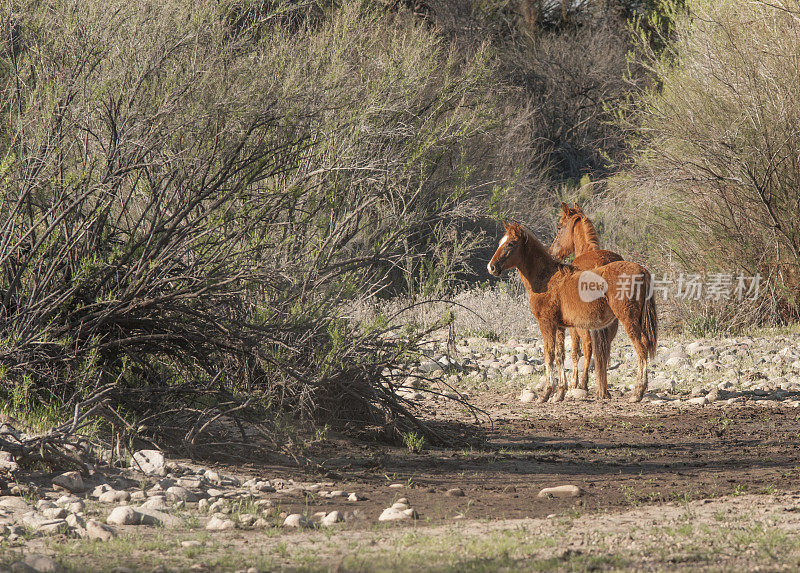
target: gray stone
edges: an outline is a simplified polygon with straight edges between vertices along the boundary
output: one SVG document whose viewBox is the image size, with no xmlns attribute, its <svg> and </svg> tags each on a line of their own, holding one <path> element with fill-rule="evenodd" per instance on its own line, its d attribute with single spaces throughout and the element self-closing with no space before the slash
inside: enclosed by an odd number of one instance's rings
<svg viewBox="0 0 800 573">
<path fill-rule="evenodd" d="M 56 573 L 63 570 L 61 566 L 51 557 L 39 554 L 29 554 L 24 557 L 24 563 L 29 566 L 34 570 L 40 573 Z"/>
<path fill-rule="evenodd" d="M 70 472 L 66 472 L 53 478 L 53 485 L 63 488 L 73 493 L 80 493 L 84 491 L 85 487 L 80 473 L 76 471 L 72 471 Z"/>
<path fill-rule="evenodd" d="M 464 497 L 465 495 L 464 491 L 461 488 L 457 487 L 446 490 L 445 495 L 452 497 Z"/>
<path fill-rule="evenodd" d="M 348 501 L 353 502 L 363 501 L 367 499 L 366 498 L 361 496 L 354 492 L 355 493 L 351 493 L 348 497 Z"/>
<path fill-rule="evenodd" d="M 116 536 L 114 529 L 107 525 L 95 520 L 89 520 L 86 524 L 86 530 L 88 539 L 93 540 L 108 541 Z"/>
<path fill-rule="evenodd" d="M 48 519 L 36 513 L 29 513 L 24 516 L 22 520 L 22 524 L 38 532 L 46 534 L 52 534 L 61 532 L 69 527 L 65 519 Z"/>
<path fill-rule="evenodd" d="M 700 397 L 691 398 L 686 401 L 687 404 L 702 406 L 706 405 L 708 402 L 707 398 L 704 396 L 698 396 Z"/>
<path fill-rule="evenodd" d="M 526 388 L 522 392 L 519 397 L 519 401 L 522 403 L 530 403 L 536 400 L 536 395 L 531 389 Z"/>
<path fill-rule="evenodd" d="M 136 512 L 140 514 L 141 524 L 144 525 L 152 525 L 159 526 L 171 529 L 181 527 L 183 523 L 180 518 L 170 515 L 164 512 L 149 508 L 141 507 L 136 508 Z"/>
<path fill-rule="evenodd" d="M 170 499 L 187 502 L 196 502 L 198 498 L 195 494 L 189 491 L 185 488 L 180 486 L 170 486 L 166 491 L 168 500 Z"/>
<path fill-rule="evenodd" d="M 41 515 L 49 519 L 63 519 L 67 517 L 68 513 L 66 509 L 59 507 L 47 507 L 40 510 Z"/>
<path fill-rule="evenodd" d="M 0 499 L 0 509 L 7 509 L 13 511 L 30 511 L 31 507 L 22 497 L 12 496 L 2 496 Z"/>
</svg>

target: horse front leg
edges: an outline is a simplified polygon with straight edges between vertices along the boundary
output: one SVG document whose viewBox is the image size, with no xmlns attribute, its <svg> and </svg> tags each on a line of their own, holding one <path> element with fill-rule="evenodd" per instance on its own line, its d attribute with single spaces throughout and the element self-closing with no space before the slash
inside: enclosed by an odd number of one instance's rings
<svg viewBox="0 0 800 573">
<path fill-rule="evenodd" d="M 553 364 L 555 356 L 556 328 L 542 320 L 540 323 L 540 330 L 542 334 L 543 340 L 544 361 L 546 370 L 547 382 L 542 394 L 540 394 L 537 400 L 540 403 L 545 403 L 553 394 L 556 388 L 556 381 L 553 374 Z"/>
<path fill-rule="evenodd" d="M 558 329 L 555 342 L 555 352 L 554 350 L 556 364 L 558 371 L 558 390 L 553 399 L 556 403 L 564 400 L 567 389 L 567 382 L 566 373 L 564 367 L 565 352 L 564 341 L 564 329 Z"/>
</svg>

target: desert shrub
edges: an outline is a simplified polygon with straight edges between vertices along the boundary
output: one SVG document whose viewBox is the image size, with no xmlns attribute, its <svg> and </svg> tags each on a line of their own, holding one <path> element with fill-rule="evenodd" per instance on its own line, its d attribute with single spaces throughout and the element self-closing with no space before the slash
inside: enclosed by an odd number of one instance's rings
<svg viewBox="0 0 800 573">
<path fill-rule="evenodd" d="M 756 311 L 733 322 L 797 318 L 800 256 L 800 221 L 797 217 L 800 177 L 798 166 L 800 103 L 797 90 L 800 68 L 795 64 L 800 40 L 796 32 L 800 6 L 797 2 L 782 3 L 780 7 L 764 2 L 747 3 L 698 1 L 689 4 L 689 12 L 674 23 L 675 42 L 663 53 L 649 52 L 649 61 L 658 83 L 642 93 L 624 112 L 636 155 L 635 168 L 612 184 L 620 233 L 617 242 L 641 253 L 658 266 L 762 276 L 763 282 L 769 280 L 768 296 L 758 301 Z"/>
<path fill-rule="evenodd" d="M 103 388 L 108 405 L 128 428 L 193 444 L 229 414 L 393 424 L 399 417 L 416 424 L 411 408 L 379 383 L 384 369 L 414 353 L 414 332 L 401 342 L 383 337 L 395 325 L 378 316 L 369 325 L 346 319 L 345 304 L 389 288 L 399 268 L 414 288 L 441 288 L 460 267 L 473 239 L 458 223 L 474 214 L 475 201 L 499 182 L 491 170 L 504 104 L 486 51 L 458 58 L 439 37 L 404 13 L 388 13 L 365 2 L 345 2 L 337 8 L 315 6 L 314 20 L 277 26 L 275 18 L 240 18 L 231 34 L 230 8 L 244 4 L 54 0 L 4 5 L 2 18 L 19 23 L 21 50 L 0 51 L 0 341 L 3 392 L 10 393 L 24 378 L 30 401 L 68 405 Z"/>
</svg>

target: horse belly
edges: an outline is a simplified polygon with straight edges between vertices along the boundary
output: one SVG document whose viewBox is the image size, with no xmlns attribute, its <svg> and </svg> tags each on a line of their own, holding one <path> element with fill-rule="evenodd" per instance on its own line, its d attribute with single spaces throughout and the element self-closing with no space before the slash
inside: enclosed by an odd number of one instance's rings
<svg viewBox="0 0 800 573">
<path fill-rule="evenodd" d="M 563 326 L 589 330 L 602 329 L 609 325 L 615 318 L 613 312 L 604 299 L 600 299 L 589 303 L 582 302 L 579 304 L 562 304 L 561 314 L 564 322 Z"/>
</svg>

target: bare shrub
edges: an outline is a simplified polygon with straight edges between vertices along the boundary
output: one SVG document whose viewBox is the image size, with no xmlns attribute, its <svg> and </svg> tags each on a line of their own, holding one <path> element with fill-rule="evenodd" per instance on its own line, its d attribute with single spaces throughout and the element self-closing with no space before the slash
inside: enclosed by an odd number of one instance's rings
<svg viewBox="0 0 800 573">
<path fill-rule="evenodd" d="M 485 52 L 459 59 L 424 25 L 350 1 L 309 25 L 285 27 L 249 18 L 237 24 L 270 27 L 233 35 L 214 1 L 186 8 L 182 3 L 58 1 L 17 5 L 24 51 L 0 58 L 3 136 L 0 142 L 0 361 L 5 392 L 24 384 L 26 401 L 70 405 L 103 387 L 105 403 L 125 416 L 128 431 L 180 439 L 189 449 L 202 442 L 219 422 L 243 415 L 267 421 L 269 432 L 283 415 L 298 419 L 327 418 L 394 427 L 399 418 L 431 435 L 413 415 L 413 407 L 380 384 L 382 370 L 413 354 L 416 335 L 390 342 L 382 335 L 396 325 L 384 323 L 358 324 L 343 318 L 345 304 L 387 288 L 399 268 L 417 285 L 447 283 L 460 266 L 474 237 L 452 230 L 474 213 L 476 200 L 498 183 L 491 170 L 504 105 Z"/>
<path fill-rule="evenodd" d="M 720 270 L 771 279 L 770 304 L 759 304 L 747 320 L 797 319 L 800 282 L 800 220 L 797 215 L 800 180 L 798 165 L 800 110 L 797 87 L 800 76 L 800 68 L 792 64 L 800 47 L 797 25 L 800 9 L 798 2 L 772 3 L 693 2 L 692 13 L 675 22 L 675 43 L 660 55 L 650 50 L 650 64 L 659 84 L 641 93 L 641 100 L 626 110 L 638 154 L 634 170 L 614 182 L 612 192 L 619 206 L 616 212 L 622 231 L 617 241 L 643 252 L 659 265 L 668 267 L 670 260 L 686 269 Z"/>
</svg>

